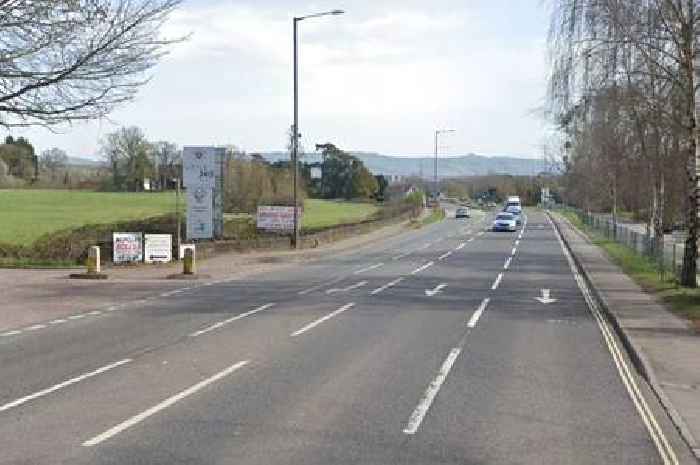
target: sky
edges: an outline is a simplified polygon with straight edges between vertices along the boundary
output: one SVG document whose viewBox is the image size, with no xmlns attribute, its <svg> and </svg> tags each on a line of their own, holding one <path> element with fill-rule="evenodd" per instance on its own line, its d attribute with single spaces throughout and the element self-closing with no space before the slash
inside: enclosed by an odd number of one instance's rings
<svg viewBox="0 0 700 465">
<path fill-rule="evenodd" d="M 166 140 L 182 145 L 235 145 L 248 152 L 284 150 L 293 115 L 292 70 L 292 17 L 341 8 L 346 14 L 305 20 L 299 23 L 300 130 L 304 147 L 313 150 L 315 144 L 330 142 L 347 151 L 366 151 L 402 156 L 433 153 L 434 129 L 452 129 L 456 131 L 441 137 L 439 150 L 442 155 L 477 154 L 539 157 L 546 127 L 537 110 L 543 106 L 546 83 L 546 52 L 547 12 L 541 0 L 330 0 L 308 1 L 259 0 L 186 0 L 162 31 L 169 38 L 190 34 L 189 41 L 171 46 L 170 53 L 151 72 L 151 81 L 142 88 L 136 100 L 115 111 L 108 119 L 58 128 L 59 134 L 40 128 L 13 130 L 14 135 L 26 135 L 39 151 L 57 146 L 73 157 L 99 158 L 100 138 L 122 126 L 139 125 L 151 141 Z"/>
</svg>

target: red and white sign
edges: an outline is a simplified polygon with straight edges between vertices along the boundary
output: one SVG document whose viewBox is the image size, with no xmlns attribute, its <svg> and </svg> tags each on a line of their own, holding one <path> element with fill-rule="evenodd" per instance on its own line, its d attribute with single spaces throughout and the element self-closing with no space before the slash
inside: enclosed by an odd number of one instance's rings
<svg viewBox="0 0 700 465">
<path fill-rule="evenodd" d="M 294 231 L 294 207 L 276 206 L 259 206 L 257 210 L 257 228 L 265 230 L 290 232 Z M 302 213 L 302 209 L 298 207 L 298 221 L 301 222 Z"/>
</svg>

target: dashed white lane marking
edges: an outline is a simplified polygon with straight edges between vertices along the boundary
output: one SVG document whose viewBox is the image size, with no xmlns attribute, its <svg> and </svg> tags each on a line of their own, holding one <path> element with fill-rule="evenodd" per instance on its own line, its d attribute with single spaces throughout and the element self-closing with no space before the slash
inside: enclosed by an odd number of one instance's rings
<svg viewBox="0 0 700 465">
<path fill-rule="evenodd" d="M 22 331 L 18 330 L 11 330 L 13 331 L 8 331 L 0 334 L 1 337 L 7 337 L 17 335 L 22 333 Z"/>
<path fill-rule="evenodd" d="M 87 315 L 83 314 L 79 314 L 75 315 L 69 316 L 67 318 L 70 320 L 75 320 L 84 318 Z"/>
<path fill-rule="evenodd" d="M 102 311 L 98 310 L 93 310 L 95 311 L 88 312 L 87 315 L 95 316 L 98 315 L 102 314 Z"/>
<path fill-rule="evenodd" d="M 491 288 L 491 290 L 496 290 L 499 286 L 503 277 L 503 272 L 499 273 Z"/>
<path fill-rule="evenodd" d="M 57 319 L 50 321 L 49 324 L 54 325 L 61 324 L 66 322 L 69 320 L 63 319 Z"/>
<path fill-rule="evenodd" d="M 151 416 L 169 407 L 179 401 L 193 394 L 207 386 L 231 374 L 249 363 L 249 361 L 241 361 L 214 375 L 169 398 L 139 414 L 117 425 L 105 432 L 83 442 L 82 446 L 87 447 L 91 447 L 111 438 L 129 428 L 136 425 Z"/>
<path fill-rule="evenodd" d="M 470 328 L 474 328 L 483 313 L 490 302 L 490 298 L 485 298 L 481 303 L 477 310 L 474 313 L 466 325 Z"/>
<path fill-rule="evenodd" d="M 289 336 L 295 337 L 300 335 L 326 321 L 354 307 L 355 303 L 349 303 L 338 309 L 310 323 L 298 330 L 294 332 Z"/>
<path fill-rule="evenodd" d="M 445 253 L 438 258 L 439 260 L 443 260 L 447 258 L 453 254 L 453 251 L 449 251 Z"/>
<path fill-rule="evenodd" d="M 520 239 L 519 239 L 515 241 L 515 245 L 516 247 L 519 246 L 520 242 Z"/>
<path fill-rule="evenodd" d="M 344 288 L 336 288 L 328 289 L 325 294 L 331 294 L 341 292 L 347 292 L 364 286 L 369 283 L 367 282 L 369 281 L 362 281 Z"/>
<path fill-rule="evenodd" d="M 195 332 L 189 335 L 192 337 L 197 337 L 207 333 L 215 330 L 235 321 L 242 319 L 260 312 L 270 308 L 277 304 L 273 303 L 268 303 L 247 312 L 242 313 L 231 318 L 221 321 L 201 330 Z"/>
<path fill-rule="evenodd" d="M 406 257 L 407 256 L 408 256 L 413 252 L 406 252 L 399 255 L 392 257 L 392 260 L 399 260 Z"/>
<path fill-rule="evenodd" d="M 516 254 L 517 248 L 515 247 L 513 247 L 511 253 L 512 257 L 513 256 Z"/>
<path fill-rule="evenodd" d="M 428 411 L 434 399 L 438 393 L 441 387 L 448 375 L 453 365 L 461 352 L 461 348 L 457 347 L 452 349 L 443 363 L 437 375 L 431 382 L 417 406 L 411 415 L 403 432 L 404 434 L 411 435 L 415 434 Z"/>
<path fill-rule="evenodd" d="M 371 295 L 375 295 L 382 292 L 387 289 L 391 287 L 392 287 L 405 279 L 402 277 L 400 277 L 370 292 Z"/>
<path fill-rule="evenodd" d="M 413 275 L 425 270 L 425 269 L 429 268 L 435 264 L 433 263 L 435 262 L 431 261 L 412 271 L 411 274 Z"/>
<path fill-rule="evenodd" d="M 26 331 L 34 331 L 46 328 L 47 326 L 43 324 L 35 324 L 37 325 L 30 326 L 24 329 Z"/>
<path fill-rule="evenodd" d="M 459 250 L 463 249 L 466 245 L 466 243 L 460 243 L 455 249 L 455 250 Z M 473 240 L 473 238 L 468 241 L 469 242 Z"/>
<path fill-rule="evenodd" d="M 0 412 L 6 411 L 36 399 L 42 397 L 66 387 L 108 371 L 132 361 L 131 359 L 124 359 L 119 361 L 102 367 L 95 370 L 62 382 L 48 388 L 15 400 L 0 406 Z"/>
<path fill-rule="evenodd" d="M 361 269 L 354 272 L 354 274 L 360 274 L 371 270 L 376 269 L 383 266 L 385 264 L 383 263 L 378 263 Z"/>
<path fill-rule="evenodd" d="M 512 257 L 508 257 L 505 262 L 504 265 L 504 269 L 507 270 L 509 269 L 512 259 Z"/>
<path fill-rule="evenodd" d="M 345 279 L 345 277 L 339 277 L 327 282 L 325 282 L 320 284 L 303 290 L 298 292 L 297 294 L 300 295 L 305 295 L 309 293 L 320 289 L 327 286 L 332 285 Z"/>
</svg>

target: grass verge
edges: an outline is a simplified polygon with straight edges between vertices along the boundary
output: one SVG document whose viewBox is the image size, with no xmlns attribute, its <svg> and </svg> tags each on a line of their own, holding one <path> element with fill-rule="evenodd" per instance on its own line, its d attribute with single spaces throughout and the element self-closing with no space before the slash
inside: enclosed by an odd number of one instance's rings
<svg viewBox="0 0 700 465">
<path fill-rule="evenodd" d="M 63 260 L 39 260 L 20 258 L 0 258 L 0 268 L 19 269 L 54 269 L 77 268 L 80 266 L 75 261 Z"/>
<path fill-rule="evenodd" d="M 351 202 L 345 202 L 329 200 L 315 199 L 306 199 L 304 205 L 304 214 L 302 220 L 302 228 L 306 231 L 312 231 L 326 228 L 342 224 L 351 224 L 361 222 L 370 219 L 379 211 L 379 207 L 371 203 Z"/>
<path fill-rule="evenodd" d="M 444 220 L 446 215 L 444 209 L 440 208 L 435 208 L 429 216 L 423 218 L 421 222 L 423 226 L 438 222 Z"/>
<path fill-rule="evenodd" d="M 573 225 L 586 234 L 593 243 L 603 249 L 611 259 L 617 265 L 629 276 L 646 291 L 654 295 L 672 311 L 676 314 L 692 321 L 696 328 L 700 332 L 700 288 L 693 289 L 681 287 L 673 276 L 668 273 L 664 276 L 659 273 L 656 263 L 648 258 L 640 255 L 631 249 L 610 239 L 604 237 L 582 222 L 581 218 L 574 212 L 569 211 L 561 212 Z"/>
</svg>

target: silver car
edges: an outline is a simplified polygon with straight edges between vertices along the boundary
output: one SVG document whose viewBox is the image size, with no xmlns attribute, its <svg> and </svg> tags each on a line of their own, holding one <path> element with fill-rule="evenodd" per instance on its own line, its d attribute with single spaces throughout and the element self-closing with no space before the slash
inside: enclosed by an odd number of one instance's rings
<svg viewBox="0 0 700 465">
<path fill-rule="evenodd" d="M 515 216 L 513 214 L 506 212 L 502 212 L 498 214 L 493 222 L 493 226 L 492 227 L 493 231 L 503 231 L 514 232 L 517 228 L 517 224 Z"/>
</svg>

